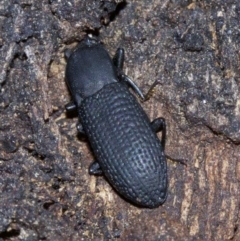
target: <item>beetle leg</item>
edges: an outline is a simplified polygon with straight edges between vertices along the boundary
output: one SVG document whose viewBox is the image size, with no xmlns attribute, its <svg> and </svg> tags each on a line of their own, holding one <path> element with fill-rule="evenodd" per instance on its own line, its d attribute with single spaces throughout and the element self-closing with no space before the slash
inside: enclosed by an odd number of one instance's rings
<svg viewBox="0 0 240 241">
<path fill-rule="evenodd" d="M 157 133 L 157 132 L 162 131 L 161 143 L 163 148 L 163 152 L 165 148 L 166 136 L 166 122 L 164 118 L 160 117 L 161 118 L 158 118 L 152 121 L 151 124 L 152 130 Z"/>
<path fill-rule="evenodd" d="M 67 111 L 68 112 L 75 111 L 77 108 L 76 104 L 73 102 L 71 102 L 65 105 L 66 112 Z"/>
<path fill-rule="evenodd" d="M 64 51 L 64 55 L 67 60 L 70 56 L 72 52 L 72 50 L 70 49 L 65 49 Z"/>
<path fill-rule="evenodd" d="M 153 92 L 155 87 L 159 84 L 160 84 L 159 80 L 157 80 L 151 85 L 149 90 L 148 90 L 147 94 L 144 95 L 137 85 L 135 84 L 133 80 L 123 73 L 119 73 L 120 77 L 118 77 L 122 80 L 123 80 L 129 84 L 129 85 L 135 92 L 136 93 L 137 93 L 142 100 L 143 101 L 147 101 L 151 96 Z"/>
<path fill-rule="evenodd" d="M 118 48 L 113 58 L 113 62 L 119 72 L 120 71 L 123 69 L 124 57 L 124 49 L 122 48 Z"/>
<path fill-rule="evenodd" d="M 150 88 L 147 94 L 144 96 L 142 92 L 139 88 L 134 82 L 134 81 L 122 72 L 124 60 L 124 49 L 122 48 L 118 48 L 113 58 L 113 63 L 117 69 L 118 74 L 120 79 L 124 81 L 134 90 L 136 94 L 138 94 L 140 98 L 144 101 L 150 98 L 149 97 L 149 96 L 154 88 L 158 83 L 156 80 L 153 85 Z"/>
<path fill-rule="evenodd" d="M 80 135 L 85 136 L 86 134 L 81 124 L 79 122 L 77 125 L 77 130 Z"/>
<path fill-rule="evenodd" d="M 139 97 L 143 100 L 145 100 L 145 98 L 142 92 L 139 88 L 133 81 L 133 80 L 126 75 L 125 74 L 121 74 L 121 79 L 125 81 L 135 92 L 135 93 L 139 95 Z"/>
<path fill-rule="evenodd" d="M 187 166 L 187 160 L 183 159 L 175 159 L 171 157 L 170 156 L 165 154 L 165 157 L 170 160 L 176 162 L 180 163 L 186 166 Z"/>
<path fill-rule="evenodd" d="M 163 150 L 164 152 L 166 140 L 166 123 L 164 118 L 160 117 L 161 118 L 158 118 L 152 121 L 151 124 L 152 130 L 157 133 L 157 132 L 162 131 L 162 135 L 161 142 Z M 177 159 L 173 158 L 168 155 L 165 154 L 166 158 L 167 158 L 175 162 L 177 162 L 187 166 L 186 161 L 187 160 L 181 159 Z"/>
<path fill-rule="evenodd" d="M 160 84 L 159 80 L 156 80 L 150 87 L 147 93 L 146 95 L 145 93 L 144 100 L 145 101 L 147 101 L 151 96 L 153 92 L 155 87 L 159 84 Z"/>
<path fill-rule="evenodd" d="M 124 49 L 122 48 L 118 48 L 116 52 L 114 57 L 113 58 L 113 62 L 115 66 L 116 67 L 118 72 L 119 78 L 127 83 L 140 97 L 141 98 L 144 100 L 144 96 L 143 94 L 136 84 L 126 75 L 122 72 L 124 60 Z"/>
<path fill-rule="evenodd" d="M 102 175 L 103 173 L 103 172 L 98 162 L 96 161 L 95 161 L 90 165 L 89 170 L 89 174 L 92 175 Z"/>
</svg>

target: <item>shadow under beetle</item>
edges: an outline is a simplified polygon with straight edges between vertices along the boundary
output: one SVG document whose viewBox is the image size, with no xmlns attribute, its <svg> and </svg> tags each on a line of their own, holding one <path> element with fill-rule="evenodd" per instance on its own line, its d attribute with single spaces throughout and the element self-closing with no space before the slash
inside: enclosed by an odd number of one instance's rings
<svg viewBox="0 0 240 241">
<path fill-rule="evenodd" d="M 68 111 L 77 110 L 79 119 L 79 123 L 77 127 L 78 131 L 86 136 L 93 150 L 97 160 L 90 165 L 88 173 L 98 175 L 104 174 L 108 180 L 118 193 L 131 202 L 141 207 L 154 208 L 159 206 L 166 200 L 168 183 L 166 158 L 164 151 L 166 132 L 165 120 L 162 118 L 158 118 L 151 122 L 133 94 L 129 91 L 129 87 L 143 99 L 145 98 L 141 91 L 133 81 L 127 76 L 122 71 L 124 59 L 124 50 L 119 48 L 112 60 L 102 44 L 98 40 L 85 37 L 72 52 L 67 53 L 66 81 L 74 101 L 65 106 Z M 156 132 L 162 131 L 161 143 L 158 138 Z"/>
</svg>

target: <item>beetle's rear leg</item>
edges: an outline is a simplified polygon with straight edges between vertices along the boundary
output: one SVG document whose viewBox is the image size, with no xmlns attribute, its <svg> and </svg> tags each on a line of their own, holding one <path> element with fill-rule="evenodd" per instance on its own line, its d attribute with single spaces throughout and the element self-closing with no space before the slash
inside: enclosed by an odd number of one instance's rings
<svg viewBox="0 0 240 241">
<path fill-rule="evenodd" d="M 89 174 L 92 175 L 102 175 L 103 173 L 103 172 L 98 162 L 96 161 L 95 161 L 90 165 L 89 170 Z"/>
<path fill-rule="evenodd" d="M 161 118 L 158 118 L 152 121 L 151 124 L 152 130 L 157 133 L 158 132 L 162 131 L 161 143 L 162 145 L 163 151 L 165 150 L 166 136 L 166 124 L 165 119 L 160 117 Z"/>
<path fill-rule="evenodd" d="M 156 119 L 151 122 L 151 127 L 153 131 L 157 133 L 158 132 L 162 131 L 161 143 L 162 145 L 163 151 L 165 150 L 166 136 L 166 123 L 164 118 L 161 117 Z M 171 157 L 170 156 L 165 154 L 166 158 L 167 158 L 173 161 L 178 162 L 187 166 L 186 161 L 187 160 L 179 159 L 175 159 Z"/>
</svg>

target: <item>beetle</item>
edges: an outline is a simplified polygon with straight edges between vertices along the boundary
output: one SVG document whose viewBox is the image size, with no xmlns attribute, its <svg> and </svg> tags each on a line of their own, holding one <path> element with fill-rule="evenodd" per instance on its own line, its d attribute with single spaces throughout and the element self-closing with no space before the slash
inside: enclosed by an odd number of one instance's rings
<svg viewBox="0 0 240 241">
<path fill-rule="evenodd" d="M 86 135 L 94 153 L 96 160 L 89 166 L 89 174 L 94 175 L 105 175 L 108 181 L 121 196 L 137 206 L 149 208 L 155 208 L 164 203 L 167 197 L 167 191 L 168 185 L 166 155 L 164 153 L 166 134 L 166 126 L 165 119 L 160 117 L 151 122 L 135 96 L 129 91 L 129 87 L 143 100 L 147 98 L 130 78 L 123 73 L 124 51 L 122 48 L 117 49 L 115 56 L 112 59 L 102 43 L 95 38 L 85 37 L 71 53 L 67 52 L 66 81 L 73 99 L 73 101 L 66 105 L 66 111 L 77 110 L 79 121 L 77 128 L 80 133 Z M 161 142 L 158 138 L 156 132 L 162 131 Z M 155 82 L 150 90 L 157 84 Z"/>
</svg>

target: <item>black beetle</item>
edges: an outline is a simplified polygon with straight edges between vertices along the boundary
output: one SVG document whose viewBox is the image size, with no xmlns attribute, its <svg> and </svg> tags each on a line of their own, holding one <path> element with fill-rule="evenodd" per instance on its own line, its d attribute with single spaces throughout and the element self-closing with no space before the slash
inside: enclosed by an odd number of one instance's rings
<svg viewBox="0 0 240 241">
<path fill-rule="evenodd" d="M 127 76 L 122 71 L 124 59 L 124 50 L 119 48 L 112 60 L 103 45 L 98 40 L 87 37 L 78 44 L 78 47 L 68 55 L 66 71 L 66 80 L 74 101 L 66 105 L 67 112 L 76 108 L 79 118 L 78 131 L 87 136 L 96 157 L 98 160 L 92 163 L 89 169 L 89 174 L 104 174 L 116 191 L 131 202 L 141 207 L 154 208 L 159 206 L 166 200 L 168 183 L 166 158 L 164 151 L 166 132 L 165 120 L 162 118 L 158 118 L 151 122 L 134 95 L 129 92 L 129 86 L 144 100 L 144 96 L 134 82 Z M 155 133 L 162 130 L 162 137 L 160 141 Z"/>
</svg>

